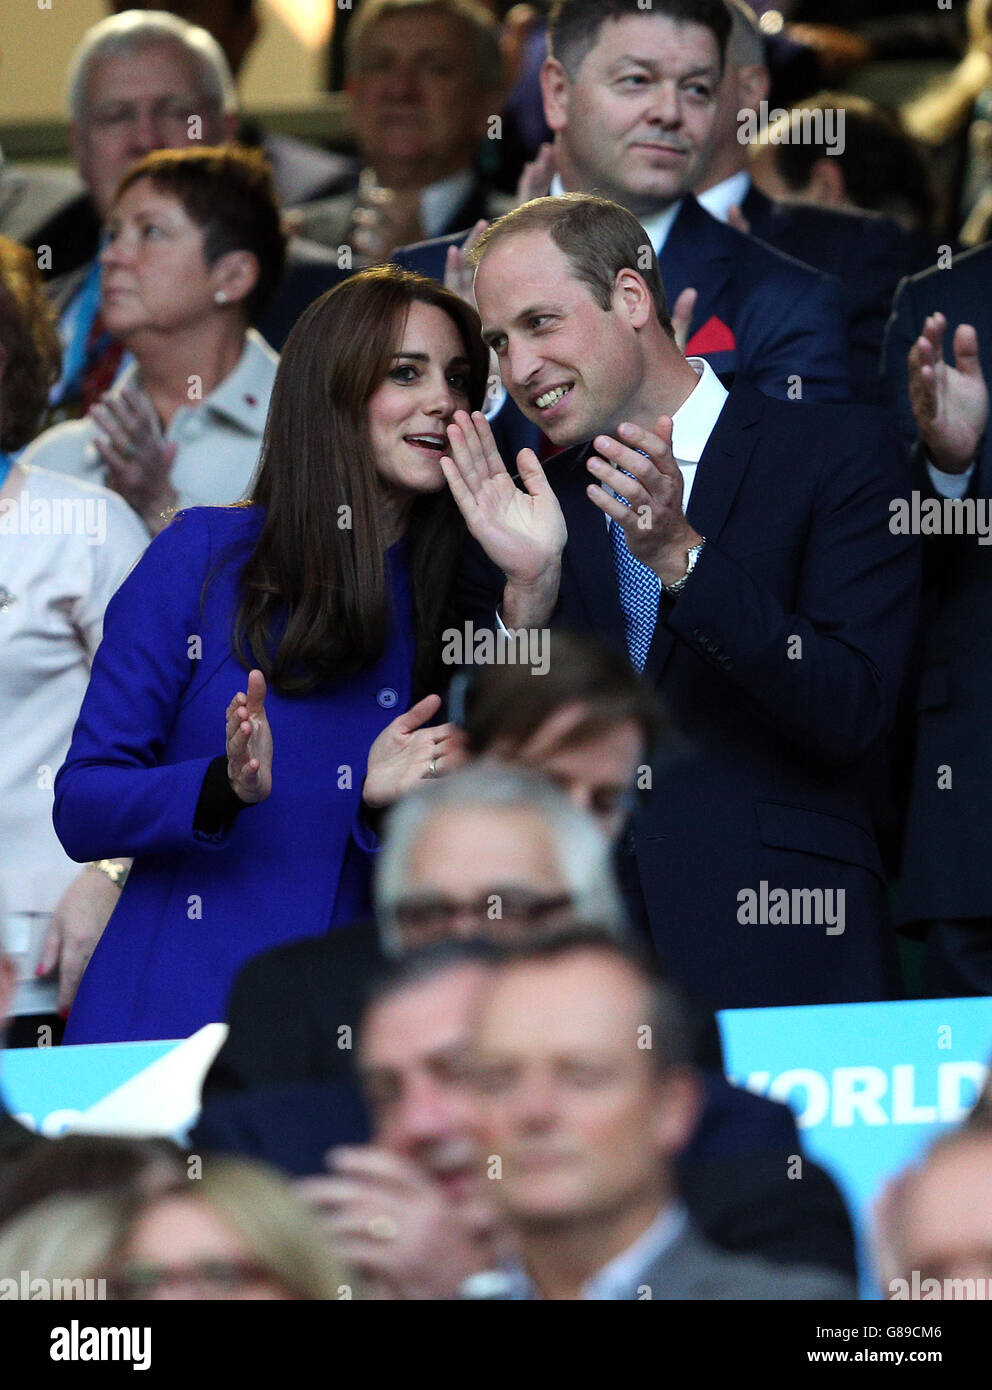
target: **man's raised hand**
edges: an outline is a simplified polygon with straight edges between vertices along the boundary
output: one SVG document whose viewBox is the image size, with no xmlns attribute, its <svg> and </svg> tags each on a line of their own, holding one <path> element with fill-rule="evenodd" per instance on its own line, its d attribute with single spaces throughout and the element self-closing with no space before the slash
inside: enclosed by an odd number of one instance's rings
<svg viewBox="0 0 992 1390">
<path fill-rule="evenodd" d="M 683 478 L 671 451 L 672 419 L 662 415 L 652 432 L 629 422 L 618 425 L 619 440 L 600 434 L 593 442 L 597 453 L 589 458 L 586 465 L 598 482 L 587 487 L 587 495 L 601 510 L 622 526 L 630 553 L 658 574 L 663 584 L 673 584 L 685 574 L 687 551 L 703 541 L 686 520 L 682 506 Z M 626 505 L 606 491 L 607 487 L 627 501 Z"/>
<path fill-rule="evenodd" d="M 953 344 L 956 366 L 952 367 L 944 360 L 942 345 L 947 326 L 946 316 L 938 313 L 927 317 L 922 333 L 910 350 L 908 358 L 910 404 L 925 447 L 936 467 L 944 472 L 957 473 L 965 471 L 975 457 L 988 421 L 989 407 L 988 391 L 980 363 L 977 332 L 971 325 L 961 324 L 955 331 Z"/>
<path fill-rule="evenodd" d="M 451 454 L 441 459 L 441 468 L 470 532 L 511 583 L 531 587 L 558 569 L 567 534 L 560 506 L 535 453 L 528 448 L 519 452 L 516 463 L 526 492 L 516 486 L 500 456 L 490 427 L 482 413 L 458 411 L 447 431 Z"/>
</svg>

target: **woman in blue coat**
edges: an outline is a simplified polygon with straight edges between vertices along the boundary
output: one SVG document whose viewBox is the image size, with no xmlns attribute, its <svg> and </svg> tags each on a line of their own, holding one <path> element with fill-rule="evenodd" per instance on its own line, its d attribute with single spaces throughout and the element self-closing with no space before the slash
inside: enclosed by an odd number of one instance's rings
<svg viewBox="0 0 992 1390">
<path fill-rule="evenodd" d="M 182 512 L 152 543 L 107 608 L 104 633 L 67 759 L 56 780 L 54 820 L 62 845 L 76 861 L 135 858 L 120 900 L 85 971 L 64 1038 L 73 1043 L 183 1037 L 224 1015 L 228 988 L 246 958 L 284 942 L 318 934 L 367 912 L 371 839 L 362 806 L 382 806 L 418 777 L 438 775 L 460 757 L 459 734 L 450 726 L 422 727 L 440 707 L 442 637 L 463 531 L 439 463 L 454 410 L 480 407 L 489 365 L 474 311 L 434 282 L 390 267 L 352 277 L 309 307 L 289 336 L 274 387 L 252 503 Z"/>
</svg>

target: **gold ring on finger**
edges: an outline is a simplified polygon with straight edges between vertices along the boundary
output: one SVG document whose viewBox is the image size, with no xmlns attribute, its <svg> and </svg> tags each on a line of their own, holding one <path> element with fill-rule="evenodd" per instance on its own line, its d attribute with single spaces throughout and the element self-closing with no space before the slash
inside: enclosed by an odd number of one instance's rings
<svg viewBox="0 0 992 1390">
<path fill-rule="evenodd" d="M 368 1224 L 368 1233 L 373 1239 L 384 1242 L 394 1241 L 398 1234 L 398 1225 L 394 1218 L 388 1215 L 380 1215 L 371 1219 Z"/>
</svg>

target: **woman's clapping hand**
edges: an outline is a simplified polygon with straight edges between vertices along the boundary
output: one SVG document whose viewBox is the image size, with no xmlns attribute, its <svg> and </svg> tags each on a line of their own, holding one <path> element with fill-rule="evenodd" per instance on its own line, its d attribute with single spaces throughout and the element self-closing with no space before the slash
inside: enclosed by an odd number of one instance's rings
<svg viewBox="0 0 992 1390">
<path fill-rule="evenodd" d="M 441 696 L 432 693 L 394 720 L 380 733 L 370 748 L 362 797 L 368 808 L 379 809 L 389 806 L 421 779 L 444 775 L 461 766 L 466 761 L 465 736 L 460 727 L 452 723 L 426 728 L 421 727 L 436 714 L 441 704 Z"/>
<path fill-rule="evenodd" d="M 234 792 L 247 804 L 255 804 L 267 798 L 271 791 L 272 775 L 273 740 L 264 707 L 267 686 L 261 670 L 252 670 L 249 675 L 247 693 L 239 692 L 228 706 L 226 714 L 226 748 L 229 781 Z"/>
</svg>

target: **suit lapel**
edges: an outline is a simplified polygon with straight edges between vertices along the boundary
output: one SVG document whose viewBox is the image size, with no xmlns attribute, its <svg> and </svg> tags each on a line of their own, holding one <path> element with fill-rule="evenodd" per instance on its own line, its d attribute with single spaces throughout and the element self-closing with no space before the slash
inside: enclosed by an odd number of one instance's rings
<svg viewBox="0 0 992 1390">
<path fill-rule="evenodd" d="M 761 395 L 749 387 L 740 387 L 730 393 L 699 461 L 686 513 L 687 519 L 694 529 L 708 541 L 716 542 L 721 534 L 738 492 L 757 440 L 761 411 Z M 674 646 L 674 635 L 665 620 L 668 601 L 663 594 L 653 640 L 645 666 L 645 676 L 655 681 L 661 678 Z"/>
<path fill-rule="evenodd" d="M 681 291 L 688 287 L 696 288 L 698 296 L 689 333 L 690 337 L 712 317 L 719 315 L 725 288 L 733 272 L 733 259 L 723 234 L 725 230 L 719 222 L 703 210 L 692 196 L 686 196 L 667 237 L 659 262 L 663 283 L 670 310 Z"/>
</svg>

